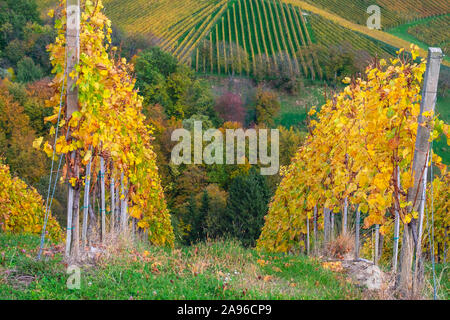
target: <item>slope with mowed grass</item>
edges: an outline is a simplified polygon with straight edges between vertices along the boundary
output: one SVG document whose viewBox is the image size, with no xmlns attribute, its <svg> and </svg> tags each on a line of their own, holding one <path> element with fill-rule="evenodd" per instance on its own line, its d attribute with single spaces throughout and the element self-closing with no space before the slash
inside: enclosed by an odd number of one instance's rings
<svg viewBox="0 0 450 320">
<path fill-rule="evenodd" d="M 0 299 L 198 299 L 361 299 L 361 291 L 348 283 L 344 275 L 323 269 L 320 263 L 303 256 L 258 253 L 251 249 L 245 249 L 233 241 L 218 242 L 202 244 L 170 250 L 138 245 L 137 249 L 117 248 L 110 257 L 97 260 L 95 264 L 85 265 L 81 270 L 81 288 L 77 290 L 68 290 L 66 284 L 68 276 L 58 248 L 50 248 L 45 251 L 44 261 L 38 263 L 35 259 L 39 241 L 38 237 L 0 234 Z"/>
<path fill-rule="evenodd" d="M 302 0 L 283 0 L 283 2 L 291 4 L 299 7 L 304 10 L 309 12 L 314 13 L 343 27 L 370 37 L 381 42 L 383 42 L 395 48 L 405 48 L 406 51 L 410 51 L 410 42 L 388 33 L 380 30 L 370 29 L 364 25 L 360 25 L 354 22 L 348 20 L 336 14 L 330 12 L 319 7 L 306 2 Z M 419 51 L 420 56 L 427 57 L 428 54 L 426 50 L 420 48 Z M 444 59 L 443 64 L 450 67 L 450 61 Z"/>
<path fill-rule="evenodd" d="M 381 20 L 383 29 L 389 28 L 413 20 L 444 14 L 450 12 L 450 6 L 447 0 L 399 0 L 395 1 L 389 0 L 373 0 L 369 2 L 365 0 L 304 0 L 305 2 L 338 15 L 348 20 L 361 25 L 366 25 L 368 16 L 367 9 L 372 5 L 378 5 L 381 10 Z"/>
<path fill-rule="evenodd" d="M 388 32 L 398 37 L 415 44 L 425 50 L 430 46 L 443 48 L 442 49 L 445 55 L 443 60 L 450 63 L 450 58 L 448 55 L 450 52 L 450 14 L 439 16 L 431 17 L 403 24 L 388 30 Z"/>
</svg>

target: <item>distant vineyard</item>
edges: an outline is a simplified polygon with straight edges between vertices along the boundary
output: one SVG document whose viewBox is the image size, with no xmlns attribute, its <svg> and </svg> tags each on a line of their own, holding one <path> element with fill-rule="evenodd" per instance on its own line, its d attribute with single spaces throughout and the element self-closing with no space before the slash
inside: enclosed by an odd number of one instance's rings
<svg viewBox="0 0 450 320">
<path fill-rule="evenodd" d="M 181 1 L 155 0 L 105 0 L 105 6 L 106 12 L 118 26 L 131 33 L 139 33 L 144 34 L 149 33 L 157 37 L 168 37 L 174 35 L 175 30 L 180 30 L 179 26 L 185 30 L 189 29 L 203 19 L 208 18 L 213 12 L 215 8 L 226 3 L 226 0 L 185 0 Z"/>
<path fill-rule="evenodd" d="M 197 72 L 260 76 L 299 75 L 312 78 L 322 78 L 322 70 L 316 50 L 317 45 L 324 47 L 337 46 L 350 46 L 354 52 L 363 50 L 370 56 L 387 56 L 399 47 L 409 48 L 409 43 L 392 35 L 376 30 L 369 30 L 363 26 L 367 17 L 366 9 L 368 5 L 365 0 L 175 0 L 104 0 L 105 9 L 115 25 L 132 34 L 139 34 L 151 38 L 164 50 L 172 53 L 182 62 L 192 66 Z M 373 0 L 382 7 L 382 22 L 384 26 L 394 25 L 404 21 L 449 12 L 447 0 L 397 0 L 392 4 L 387 0 Z M 441 38 L 430 35 L 434 28 L 439 28 L 437 23 L 419 32 L 426 37 L 435 39 L 435 43 L 442 44 Z M 48 8 L 56 0 L 42 0 L 39 4 L 41 8 Z M 427 52 L 421 51 L 423 57 Z"/>
<path fill-rule="evenodd" d="M 130 33 L 150 34 L 156 37 L 164 37 L 172 35 L 172 31 L 176 30 L 181 31 L 183 27 L 188 30 L 204 19 L 209 17 L 218 6 L 226 4 L 228 0 L 129 0 L 104 0 L 105 12 L 111 19 L 115 25 Z M 57 0 L 38 0 L 39 6 L 43 10 L 56 5 Z M 180 36 L 185 35 L 183 32 Z"/>
<path fill-rule="evenodd" d="M 446 55 L 450 55 L 450 15 L 445 15 L 447 16 L 438 17 L 431 20 L 425 23 L 413 26 L 408 29 L 408 33 L 419 40 L 432 46 L 436 46 L 441 47 Z"/>
<path fill-rule="evenodd" d="M 304 0 L 304 1 L 336 14 L 350 21 L 361 25 L 365 25 L 367 20 L 368 14 L 365 12 L 370 5 L 378 5 L 381 9 L 381 16 L 383 29 L 395 26 L 409 21 L 426 17 L 444 14 L 450 12 L 450 6 L 448 0 L 399 0 L 395 1 L 389 0 L 373 0 L 368 2 L 367 0 Z"/>
<path fill-rule="evenodd" d="M 363 50 L 369 53 L 373 56 L 384 57 L 392 53 L 384 43 L 376 41 L 362 34 L 352 31 L 337 24 L 318 15 L 312 14 L 307 17 L 311 26 L 316 42 L 326 47 L 329 47 L 335 45 L 344 47 L 352 51 L 356 51 Z"/>
<path fill-rule="evenodd" d="M 385 43 L 393 48 L 405 48 L 406 51 L 410 51 L 410 42 L 388 33 L 380 30 L 370 29 L 364 25 L 360 25 L 331 12 L 311 4 L 302 0 L 283 0 L 283 2 L 288 3 L 299 7 L 305 11 L 308 11 L 316 14 L 327 20 L 328 20 L 345 28 L 356 32 L 363 35 L 366 35 L 371 38 L 380 42 Z M 419 48 L 418 51 L 420 56 L 425 57 L 427 56 L 427 51 L 423 49 Z M 449 62 L 444 59 L 443 64 L 449 66 Z"/>
<path fill-rule="evenodd" d="M 320 77 L 321 73 L 316 56 L 308 48 L 312 43 L 305 21 L 300 10 L 290 5 L 283 4 L 278 0 L 239 0 L 230 2 L 222 17 L 196 50 L 193 56 L 193 64 L 198 71 L 223 73 L 254 74 L 262 71 L 270 74 L 286 71 L 292 74 L 301 74 L 305 76 Z"/>
</svg>

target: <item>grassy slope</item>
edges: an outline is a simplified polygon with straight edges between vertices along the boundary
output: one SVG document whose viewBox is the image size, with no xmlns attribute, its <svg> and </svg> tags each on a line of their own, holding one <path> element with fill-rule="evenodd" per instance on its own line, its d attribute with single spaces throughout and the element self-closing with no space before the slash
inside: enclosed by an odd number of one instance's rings
<svg viewBox="0 0 450 320">
<path fill-rule="evenodd" d="M 232 242 L 220 242 L 173 250 L 145 247 L 141 245 L 136 251 L 124 250 L 113 259 L 100 261 L 96 264 L 81 270 L 81 290 L 70 290 L 66 288 L 67 275 L 59 253 L 52 258 L 47 257 L 45 262 L 35 262 L 36 251 L 39 241 L 37 237 L 0 234 L 0 299 L 195 299 L 359 299 L 361 292 L 348 283 L 342 275 L 323 269 L 319 263 L 302 256 L 289 256 L 277 254 L 260 254 L 250 249 L 245 249 Z M 143 256 L 144 249 L 149 251 L 148 257 Z M 226 285 L 224 278 L 231 278 Z"/>
<path fill-rule="evenodd" d="M 421 49 L 426 50 L 428 49 L 429 45 L 419 40 L 410 34 L 408 33 L 408 29 L 413 26 L 425 23 L 438 17 L 429 17 L 423 19 L 400 25 L 394 28 L 387 30 L 387 32 L 398 37 L 407 41 L 415 44 L 419 46 Z M 450 57 L 446 56 L 445 56 L 443 61 L 450 62 Z"/>
<path fill-rule="evenodd" d="M 437 264 L 435 269 L 436 273 L 437 293 L 438 299 L 443 300 L 450 300 L 450 273 L 448 263 L 446 264 Z M 432 264 L 427 262 L 426 267 L 426 271 L 430 292 L 432 289 Z"/>
<path fill-rule="evenodd" d="M 359 25 L 343 18 L 337 15 L 305 2 L 301 0 L 283 0 L 283 2 L 288 3 L 298 6 L 302 9 L 315 13 L 342 26 L 351 30 L 365 34 L 375 39 L 388 44 L 394 47 L 399 48 L 403 47 L 405 50 L 409 51 L 410 42 L 409 42 L 394 35 L 378 30 L 370 30 L 365 26 Z M 424 57 L 427 56 L 427 52 L 421 48 L 419 51 L 420 55 Z M 444 61 L 444 64 L 450 66 L 450 61 Z"/>
<path fill-rule="evenodd" d="M 279 92 L 281 108 L 279 114 L 275 119 L 275 125 L 281 125 L 287 128 L 294 126 L 306 132 L 306 126 L 307 110 L 305 106 L 309 108 L 313 106 L 317 106 L 319 107 L 325 103 L 324 91 L 323 86 L 317 85 L 312 85 L 302 89 L 298 95 L 294 96 Z"/>
</svg>

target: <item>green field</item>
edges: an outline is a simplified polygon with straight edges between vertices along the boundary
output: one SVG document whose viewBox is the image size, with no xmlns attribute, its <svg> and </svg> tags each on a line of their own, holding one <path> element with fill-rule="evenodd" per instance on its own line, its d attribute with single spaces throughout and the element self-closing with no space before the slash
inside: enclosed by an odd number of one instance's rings
<svg viewBox="0 0 450 320">
<path fill-rule="evenodd" d="M 388 30 L 387 32 L 417 45 L 422 49 L 427 50 L 429 46 L 437 45 L 433 43 L 427 41 L 427 43 L 424 42 L 425 39 L 420 40 L 409 32 L 411 29 L 420 26 L 425 26 L 425 29 L 432 33 L 438 33 L 440 32 L 448 34 L 449 30 L 442 28 L 443 24 L 440 29 L 432 22 L 434 21 L 450 17 L 450 15 L 444 15 L 446 16 L 430 17 L 426 18 L 407 23 L 400 25 Z M 444 58 L 445 60 L 450 62 L 450 58 L 447 54 Z M 443 46 L 443 50 L 445 54 L 445 49 Z M 447 44 L 449 40 L 450 41 L 447 37 Z M 431 36 L 429 39 L 432 40 Z"/>
<path fill-rule="evenodd" d="M 174 250 L 149 247 L 138 245 L 136 249 L 124 249 L 111 258 L 97 261 L 81 267 L 81 286 L 79 290 L 68 290 L 66 284 L 68 276 L 60 253 L 49 252 L 44 261 L 38 262 L 35 259 L 39 241 L 38 237 L 0 234 L 0 299 L 117 299 L 121 300 L 136 299 L 160 300 L 165 299 L 305 299 L 361 299 L 361 291 L 346 281 L 345 275 L 323 269 L 319 263 L 304 256 L 258 253 L 251 249 L 245 249 L 233 241 L 207 243 L 191 247 L 182 247 Z"/>
<path fill-rule="evenodd" d="M 287 128 L 294 127 L 298 128 L 303 131 L 307 131 L 306 125 L 307 115 L 307 108 L 311 108 L 313 106 L 317 106 L 319 107 L 325 103 L 324 88 L 318 84 L 306 87 L 300 91 L 298 95 L 293 96 L 291 95 L 281 94 L 280 97 L 281 110 L 278 116 L 275 120 L 275 125 L 281 125 Z"/>
</svg>

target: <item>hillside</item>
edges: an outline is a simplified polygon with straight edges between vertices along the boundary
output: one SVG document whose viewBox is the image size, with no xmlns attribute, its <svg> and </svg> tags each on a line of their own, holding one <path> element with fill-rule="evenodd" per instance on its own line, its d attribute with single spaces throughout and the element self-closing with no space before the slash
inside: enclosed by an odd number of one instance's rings
<svg viewBox="0 0 450 320">
<path fill-rule="evenodd" d="M 400 47 L 409 48 L 410 42 L 394 35 L 378 30 L 369 30 L 365 25 L 367 4 L 363 1 L 344 1 L 322 0 L 318 1 L 284 0 L 224 0 L 152 1 L 104 0 L 105 11 L 115 24 L 130 34 L 146 35 L 156 41 L 163 49 L 172 53 L 180 60 L 205 73 L 224 73 L 251 74 L 281 72 L 287 72 L 313 78 L 321 78 L 323 73 L 317 55 L 317 45 L 327 48 L 331 46 L 350 47 L 351 51 L 366 51 L 370 56 L 389 57 Z M 398 25 L 411 20 L 447 13 L 450 9 L 445 1 L 435 0 L 425 1 L 406 0 L 396 1 L 396 6 L 385 0 L 375 2 L 382 7 L 383 28 Z M 56 1 L 48 0 L 40 3 L 41 8 L 47 8 Z M 426 51 L 421 49 L 420 54 L 426 57 Z"/>
<path fill-rule="evenodd" d="M 344 18 L 357 24 L 365 26 L 367 17 L 365 13 L 369 5 L 377 5 L 381 8 L 382 26 L 383 30 L 411 21 L 433 16 L 439 15 L 450 12 L 448 1 L 444 0 L 398 0 L 394 1 L 390 0 L 374 0 L 369 2 L 365 0 L 303 0 L 314 6 L 319 7 L 325 10 L 336 14 Z"/>
<path fill-rule="evenodd" d="M 428 46 L 434 46 L 441 47 L 445 55 L 447 60 L 450 53 L 450 14 L 435 16 L 426 18 L 403 24 L 388 30 L 388 32 L 396 36 L 416 44 L 424 49 Z"/>
<path fill-rule="evenodd" d="M 301 0 L 284 0 L 285 2 L 294 4 L 305 10 L 315 13 L 328 20 L 340 25 L 345 28 L 368 36 L 374 39 L 387 44 L 395 48 L 405 48 L 405 50 L 409 50 L 410 42 L 402 39 L 386 32 L 378 30 L 372 30 L 368 29 L 365 25 L 360 25 L 344 18 L 340 16 L 329 11 L 325 10 Z M 427 56 L 426 50 L 420 49 L 419 54 L 423 57 Z M 450 62 L 446 60 L 444 60 L 443 64 L 449 66 Z M 365 10 L 360 14 L 364 15 Z"/>
</svg>

